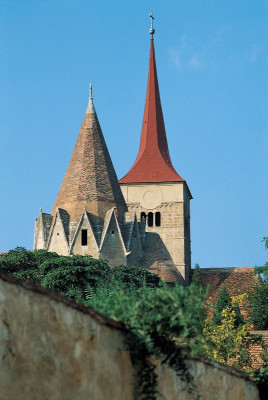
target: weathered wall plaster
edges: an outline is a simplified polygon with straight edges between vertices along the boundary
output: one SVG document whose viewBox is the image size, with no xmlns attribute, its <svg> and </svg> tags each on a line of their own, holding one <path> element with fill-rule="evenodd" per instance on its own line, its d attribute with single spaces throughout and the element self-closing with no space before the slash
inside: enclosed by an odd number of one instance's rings
<svg viewBox="0 0 268 400">
<path fill-rule="evenodd" d="M 124 331 L 121 325 L 95 312 L 92 308 L 77 304 L 60 295 L 27 282 L 19 281 L 11 275 L 0 273 L 0 400 L 104 400 L 133 400 L 134 373 L 129 354 L 124 348 Z M 209 362 L 191 360 L 187 361 L 202 400 L 259 400 L 257 388 L 245 375 L 225 367 L 214 368 Z M 166 366 L 158 366 L 159 390 L 165 400 L 190 400 L 194 397 L 185 391 L 183 382 Z"/>
</svg>

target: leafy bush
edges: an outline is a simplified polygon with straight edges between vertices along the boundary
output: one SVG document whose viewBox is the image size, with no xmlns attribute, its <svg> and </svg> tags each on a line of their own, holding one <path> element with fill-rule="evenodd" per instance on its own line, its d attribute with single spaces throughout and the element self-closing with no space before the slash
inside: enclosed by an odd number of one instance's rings
<svg viewBox="0 0 268 400">
<path fill-rule="evenodd" d="M 52 259 L 59 257 L 57 253 L 49 252 L 45 250 L 29 251 L 22 247 L 18 247 L 13 250 L 11 250 L 7 253 L 2 254 L 0 258 L 0 269 L 4 270 L 8 272 L 12 273 L 18 277 L 24 279 L 31 278 L 33 273 L 39 265 L 43 263 L 45 260 Z"/>
<path fill-rule="evenodd" d="M 156 399 L 157 389 L 157 377 L 155 373 L 155 367 L 150 358 L 154 354 L 164 363 L 175 370 L 178 376 L 185 380 L 189 391 L 194 392 L 192 378 L 187 369 L 182 353 L 182 349 L 194 351 L 198 347 L 195 342 L 200 340 L 206 314 L 203 309 L 204 298 L 196 294 L 196 289 L 192 287 L 187 288 L 177 285 L 171 290 L 163 282 L 158 289 L 142 286 L 135 291 L 130 291 L 120 284 L 109 287 L 104 287 L 98 291 L 98 296 L 88 297 L 87 303 L 100 312 L 118 321 L 123 322 L 127 329 L 126 343 L 130 351 L 133 364 L 137 367 L 139 383 L 137 395 L 149 399 Z M 178 346 L 175 338 L 179 338 L 180 346 Z"/>
<path fill-rule="evenodd" d="M 152 288 L 159 287 L 160 279 L 157 275 L 151 273 L 141 267 L 129 266 L 119 266 L 114 268 L 110 268 L 105 260 L 97 260 L 89 256 L 73 255 L 75 256 L 61 256 L 56 253 L 52 253 L 45 250 L 29 251 L 22 247 L 18 247 L 0 257 L 0 269 L 10 272 L 22 279 L 30 279 L 37 283 L 51 288 L 61 292 L 77 300 L 82 301 L 86 299 L 85 289 L 91 289 L 92 294 L 105 285 L 111 285 L 115 282 L 122 283 L 122 285 L 130 290 L 135 290 L 144 285 Z"/>
<path fill-rule="evenodd" d="M 255 381 L 258 387 L 260 396 L 260 400 L 267 400 L 268 386 L 268 365 L 265 366 L 265 367 L 255 371 L 253 374 L 253 378 Z"/>
<path fill-rule="evenodd" d="M 235 325 L 236 317 L 235 311 L 229 308 L 227 308 L 222 311 L 222 317 L 221 324 L 214 324 L 212 320 L 207 319 L 204 327 L 203 334 L 211 338 L 210 342 L 204 342 L 199 351 L 206 357 L 212 360 L 230 365 L 241 370 L 251 371 L 254 358 L 250 351 L 251 347 L 255 344 L 262 344 L 262 339 L 260 335 L 250 335 L 250 326 L 246 324 L 241 324 L 236 327 Z"/>
</svg>

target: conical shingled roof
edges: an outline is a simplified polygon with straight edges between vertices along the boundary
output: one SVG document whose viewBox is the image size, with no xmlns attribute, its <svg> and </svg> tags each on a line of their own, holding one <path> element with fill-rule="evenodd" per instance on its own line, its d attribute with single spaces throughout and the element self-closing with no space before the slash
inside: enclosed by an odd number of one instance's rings
<svg viewBox="0 0 268 400">
<path fill-rule="evenodd" d="M 118 182 L 123 183 L 175 182 L 184 181 L 176 171 L 172 164 L 169 153 L 163 116 L 159 91 L 155 57 L 153 34 L 151 40 L 147 91 L 141 136 L 139 152 L 135 162 L 130 171 Z"/>
<path fill-rule="evenodd" d="M 119 185 L 117 177 L 107 148 L 93 103 L 92 96 L 90 96 L 89 102 L 72 156 L 51 213 L 55 216 L 57 208 L 61 208 L 65 210 L 69 213 L 71 221 L 79 221 L 84 209 L 89 213 L 94 215 L 98 219 L 103 220 L 107 211 L 115 206 L 119 220 L 123 220 L 123 214 L 128 210 Z"/>
</svg>

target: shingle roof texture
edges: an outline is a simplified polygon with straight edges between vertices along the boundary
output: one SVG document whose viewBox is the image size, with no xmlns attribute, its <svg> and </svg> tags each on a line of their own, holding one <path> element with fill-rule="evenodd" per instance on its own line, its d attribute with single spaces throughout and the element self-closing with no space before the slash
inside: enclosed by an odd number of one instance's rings
<svg viewBox="0 0 268 400">
<path fill-rule="evenodd" d="M 166 281 L 168 282 L 172 282 L 174 283 L 183 281 L 182 280 L 180 274 L 175 266 L 172 261 L 164 260 L 157 260 L 149 269 L 149 271 L 158 275 L 161 279 Z"/>
<path fill-rule="evenodd" d="M 203 284 L 209 285 L 209 293 L 212 299 L 216 299 L 221 289 L 225 286 L 230 296 L 235 296 L 243 294 L 247 292 L 253 285 L 256 281 L 256 276 L 254 273 L 254 267 L 234 267 L 232 268 L 201 268 L 200 270 Z"/>
<path fill-rule="evenodd" d="M 54 205 L 51 213 L 55 215 L 57 208 L 61 208 L 65 210 L 69 213 L 71 221 L 79 221 L 84 210 L 102 220 L 103 220 L 107 211 L 113 207 L 116 207 L 119 220 L 123 220 L 123 214 L 128 210 L 119 185 L 117 177 L 107 148 L 95 110 L 93 106 L 88 108 L 84 118 L 72 156 Z"/>
</svg>

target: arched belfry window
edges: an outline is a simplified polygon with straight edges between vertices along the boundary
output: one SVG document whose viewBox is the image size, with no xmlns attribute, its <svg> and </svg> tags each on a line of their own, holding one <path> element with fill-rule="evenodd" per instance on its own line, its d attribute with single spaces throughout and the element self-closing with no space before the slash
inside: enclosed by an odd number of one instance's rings
<svg viewBox="0 0 268 400">
<path fill-rule="evenodd" d="M 150 212 L 148 214 L 148 227 L 152 227 L 153 225 L 153 214 L 154 213 Z"/>
<path fill-rule="evenodd" d="M 161 214 L 160 212 L 156 212 L 155 215 L 155 224 L 157 227 L 161 226 Z"/>
<path fill-rule="evenodd" d="M 145 212 L 141 212 L 141 222 L 144 222 L 145 224 L 146 220 L 146 213 Z"/>
</svg>

